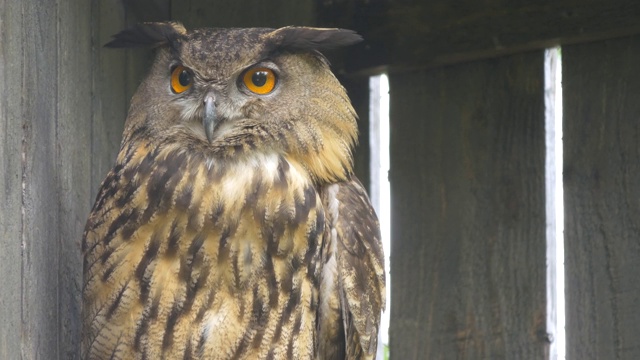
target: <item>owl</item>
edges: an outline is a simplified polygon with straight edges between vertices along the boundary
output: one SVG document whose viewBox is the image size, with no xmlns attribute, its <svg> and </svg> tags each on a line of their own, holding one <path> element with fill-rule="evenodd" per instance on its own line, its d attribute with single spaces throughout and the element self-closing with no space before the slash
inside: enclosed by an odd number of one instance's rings
<svg viewBox="0 0 640 360">
<path fill-rule="evenodd" d="M 352 152 L 357 139 L 356 115 L 344 88 L 338 83 L 321 51 L 356 43 L 362 38 L 349 30 L 299 27 L 232 29 L 205 28 L 189 31 L 177 22 L 139 24 L 114 36 L 108 47 L 156 47 L 156 56 L 150 70 L 132 98 L 117 159 L 100 188 L 85 228 L 82 244 L 84 263 L 82 357 L 91 359 L 375 359 L 380 314 L 385 302 L 383 258 L 378 221 L 365 191 L 352 170 Z"/>
</svg>

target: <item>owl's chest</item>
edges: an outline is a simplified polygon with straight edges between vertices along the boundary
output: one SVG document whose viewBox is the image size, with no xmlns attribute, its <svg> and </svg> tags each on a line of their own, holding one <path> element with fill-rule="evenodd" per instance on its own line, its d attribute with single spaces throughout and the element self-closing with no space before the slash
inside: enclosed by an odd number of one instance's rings
<svg viewBox="0 0 640 360">
<path fill-rule="evenodd" d="M 130 351 L 181 358 L 186 354 L 209 354 L 204 358 L 228 358 L 230 353 L 250 358 L 264 358 L 276 353 L 285 358 L 290 353 L 313 354 L 320 265 L 319 257 L 324 227 L 324 212 L 317 193 L 302 171 L 280 156 L 259 156 L 232 163 L 220 164 L 213 161 L 195 161 L 178 153 L 155 157 L 153 162 L 146 161 L 148 155 L 132 156 L 131 161 L 138 160 L 132 171 L 125 167 L 111 185 L 108 178 L 103 187 L 103 195 L 111 195 L 111 202 L 97 200 L 93 229 L 87 234 L 85 308 L 90 312 L 97 311 L 99 315 L 94 323 L 113 332 L 130 334 L 134 341 L 126 346 Z"/>
<path fill-rule="evenodd" d="M 308 252 L 317 253 L 324 226 L 324 213 L 319 197 L 313 185 L 302 169 L 297 168 L 281 156 L 259 154 L 234 161 L 218 162 L 206 159 L 199 162 L 184 160 L 184 164 L 173 168 L 170 164 L 183 160 L 167 157 L 168 165 L 159 167 L 159 174 L 150 173 L 140 192 L 148 197 L 146 209 L 141 210 L 143 219 L 142 227 L 164 228 L 159 252 L 165 251 L 169 256 L 174 255 L 212 267 L 231 270 L 217 274 L 219 279 L 237 288 L 243 288 L 255 277 L 275 266 L 296 267 L 311 259 Z M 286 260 L 286 264 L 279 264 L 279 260 Z M 162 168 L 167 169 L 163 176 Z"/>
</svg>

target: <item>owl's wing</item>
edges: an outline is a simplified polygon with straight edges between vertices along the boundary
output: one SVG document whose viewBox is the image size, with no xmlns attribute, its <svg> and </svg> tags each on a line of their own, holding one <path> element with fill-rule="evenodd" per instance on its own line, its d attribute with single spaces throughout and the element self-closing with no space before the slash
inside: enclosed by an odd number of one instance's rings
<svg viewBox="0 0 640 360">
<path fill-rule="evenodd" d="M 333 291 L 339 301 L 339 310 L 337 315 L 341 315 L 345 346 L 345 359 L 364 359 L 375 358 L 377 346 L 377 338 L 381 312 L 384 308 L 385 294 L 384 260 L 378 220 L 370 201 L 361 183 L 354 177 L 350 181 L 326 186 L 321 190 L 328 226 L 326 234 L 327 245 L 324 250 L 324 258 L 328 265 L 323 282 L 333 282 Z"/>
</svg>

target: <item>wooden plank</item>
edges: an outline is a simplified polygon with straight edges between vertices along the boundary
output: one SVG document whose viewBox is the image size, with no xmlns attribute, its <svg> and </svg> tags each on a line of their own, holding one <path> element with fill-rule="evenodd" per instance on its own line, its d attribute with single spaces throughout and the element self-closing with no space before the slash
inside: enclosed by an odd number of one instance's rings
<svg viewBox="0 0 640 360">
<path fill-rule="evenodd" d="M 640 74 L 637 70 L 640 53 L 640 36 L 566 47 L 562 48 L 564 109 L 564 149 L 566 301 L 567 357 L 573 359 L 640 359 L 640 283 L 637 278 L 640 271 L 640 201 L 640 154 L 637 146 L 640 141 Z"/>
<path fill-rule="evenodd" d="M 447 0 L 424 1 L 416 0 L 395 1 L 389 0 L 363 2 L 354 0 L 344 1 L 323 1 L 320 6 L 319 25 L 353 28 L 364 35 L 368 42 L 355 48 L 346 59 L 346 66 L 352 72 L 378 68 L 388 64 L 392 70 L 402 70 L 425 66 L 435 66 L 511 54 L 533 49 L 542 49 L 561 44 L 575 43 L 640 33 L 640 2 L 632 0 L 559 0 L 519 1 L 488 0 L 480 2 L 473 0 L 461 0 L 454 3 Z"/>
<path fill-rule="evenodd" d="M 21 153 L 23 132 L 22 103 L 22 47 L 23 41 L 22 0 L 0 0 L 0 9 L 2 9 L 2 18 L 0 22 L 0 91 L 0 189 L 1 193 L 0 222 L 0 302 L 0 359 L 18 358 L 21 348 L 21 297 L 22 281 L 21 277 L 22 265 L 22 162 Z"/>
<path fill-rule="evenodd" d="M 59 175 L 56 136 L 58 79 L 56 70 L 59 64 L 57 41 L 57 7 L 55 2 L 45 1 L 24 1 L 22 12 L 23 19 L 22 38 L 23 53 L 22 64 L 22 125 L 24 133 L 22 147 L 23 167 L 22 230 L 22 335 L 21 354 L 24 359 L 59 358 L 58 337 L 58 326 L 61 317 L 57 310 L 59 290 L 59 240 L 57 232 L 61 219 L 58 212 L 58 195 Z"/>
<path fill-rule="evenodd" d="M 171 20 L 171 9 L 170 4 L 171 0 L 123 0 L 123 2 L 127 11 L 127 17 L 132 20 L 134 19 L 140 22 L 153 22 Z"/>
<path fill-rule="evenodd" d="M 369 124 L 369 110 L 370 106 L 369 101 L 369 78 L 359 78 L 355 79 L 339 78 L 341 82 L 346 89 L 355 110 L 358 115 L 358 126 L 359 134 L 358 145 L 355 150 L 354 155 L 354 171 L 356 175 L 369 192 L 371 188 L 370 179 L 371 168 L 370 170 L 370 157 Z"/>
<path fill-rule="evenodd" d="M 91 142 L 91 117 L 92 105 L 90 80 L 92 73 L 91 60 L 92 56 L 91 43 L 91 4 L 83 0 L 59 2 L 58 9 L 58 57 L 57 80 L 58 84 L 56 126 L 58 156 L 57 163 L 59 174 L 58 197 L 58 209 L 59 223 L 57 234 L 59 240 L 58 307 L 59 321 L 57 333 L 59 359 L 80 359 L 81 322 L 81 295 L 83 283 L 83 266 L 80 244 L 82 234 L 92 198 L 90 193 L 91 177 L 90 158 Z M 53 337 L 57 334 L 48 334 Z"/>
<path fill-rule="evenodd" d="M 113 166 L 119 147 L 124 124 L 128 108 L 126 67 L 126 52 L 122 50 L 107 49 L 102 46 L 110 40 L 112 35 L 126 28 L 124 8 L 120 2 L 104 1 L 98 1 L 93 4 L 92 9 L 93 28 L 92 38 L 94 46 L 94 54 L 92 60 L 92 89 L 94 94 L 92 103 L 91 150 L 91 188 L 92 200 L 107 173 Z"/>
<path fill-rule="evenodd" d="M 207 0 L 188 0 L 174 1 L 171 10 L 173 19 L 183 22 L 188 28 L 203 27 L 280 27 L 290 25 L 315 25 L 315 0 L 289 0 L 267 1 L 244 0 L 213 3 Z"/>
<path fill-rule="evenodd" d="M 90 72 L 89 5 L 79 1 L 58 6 L 54 3 L 40 1 L 4 2 L 2 6 L 5 16 L 2 23 L 2 65 L 3 80 L 1 88 L 3 121 L 2 142 L 2 186 L 5 196 L 2 209 L 2 262 L 1 307 L 3 323 L 0 339 L 0 358 L 77 358 L 82 267 L 79 251 L 79 240 L 88 205 L 88 135 L 90 114 L 91 92 L 86 80 Z"/>
<path fill-rule="evenodd" d="M 425 71 L 390 75 L 391 112 L 391 191 L 392 195 L 391 306 L 390 351 L 394 359 L 544 359 L 548 357 L 549 339 L 546 333 L 545 205 L 544 164 L 545 160 L 543 51 Z"/>
</svg>

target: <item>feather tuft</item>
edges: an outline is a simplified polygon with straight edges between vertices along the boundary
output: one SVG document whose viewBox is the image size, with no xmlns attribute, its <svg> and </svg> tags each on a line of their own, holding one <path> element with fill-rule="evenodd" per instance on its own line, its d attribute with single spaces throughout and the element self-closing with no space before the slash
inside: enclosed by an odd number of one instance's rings
<svg viewBox="0 0 640 360">
<path fill-rule="evenodd" d="M 148 47 L 156 47 L 166 45 L 177 40 L 186 34 L 186 30 L 183 25 L 177 22 L 153 22 L 147 23 L 137 24 L 130 28 L 122 31 L 112 36 L 114 39 L 103 46 L 110 48 L 125 48 Z"/>
<path fill-rule="evenodd" d="M 318 50 L 316 51 L 330 50 L 354 44 L 364 40 L 361 36 L 352 30 L 332 28 L 295 27 L 291 26 L 278 29 L 268 35 L 273 38 L 272 46 L 272 50 L 289 51 L 309 51 Z"/>
</svg>

